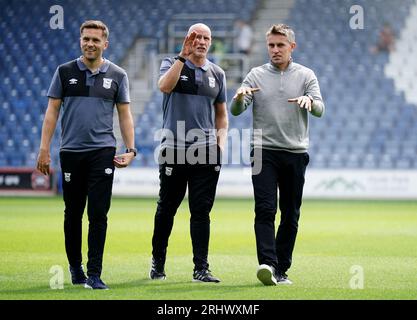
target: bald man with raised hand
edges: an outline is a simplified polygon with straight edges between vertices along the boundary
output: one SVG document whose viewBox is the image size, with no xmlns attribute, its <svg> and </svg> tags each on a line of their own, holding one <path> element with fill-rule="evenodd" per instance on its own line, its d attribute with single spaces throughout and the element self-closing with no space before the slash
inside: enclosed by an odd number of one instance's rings
<svg viewBox="0 0 417 320">
<path fill-rule="evenodd" d="M 165 270 L 168 242 L 173 226 L 174 217 L 184 197 L 188 186 L 188 194 L 190 214 L 190 232 L 192 241 L 194 270 L 192 282 L 217 283 L 221 281 L 212 275 L 209 269 L 208 254 L 210 231 L 210 212 L 212 208 L 221 167 L 221 151 L 224 147 L 227 136 L 228 122 L 226 100 L 226 79 L 224 71 L 218 66 L 208 60 L 207 56 L 211 43 L 211 29 L 206 25 L 199 23 L 190 27 L 178 56 L 164 59 L 161 64 L 158 86 L 164 96 L 162 104 L 163 118 L 163 126 L 159 158 L 160 192 L 154 222 L 154 229 L 152 241 L 152 261 L 149 277 L 153 280 L 162 280 L 166 278 Z"/>
</svg>

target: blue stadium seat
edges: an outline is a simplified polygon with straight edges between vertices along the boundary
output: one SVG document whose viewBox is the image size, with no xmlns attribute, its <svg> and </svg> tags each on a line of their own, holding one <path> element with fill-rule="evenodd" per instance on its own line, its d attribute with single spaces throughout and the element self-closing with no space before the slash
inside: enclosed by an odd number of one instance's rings
<svg viewBox="0 0 417 320">
<path fill-rule="evenodd" d="M 416 154 L 412 147 L 400 148 L 388 144 L 396 141 L 409 135 L 416 122 L 417 113 L 415 107 L 407 106 L 403 94 L 396 92 L 392 80 L 385 77 L 383 70 L 388 60 L 388 55 L 371 56 L 367 49 L 370 41 L 376 41 L 382 21 L 395 21 L 396 30 L 400 31 L 412 1 L 406 1 L 401 9 L 390 0 L 368 1 L 361 1 L 367 15 L 366 20 L 367 27 L 359 32 L 347 29 L 346 21 L 350 18 L 349 7 L 357 3 L 352 0 L 346 2 L 319 0 L 312 1 L 297 0 L 287 23 L 295 26 L 296 36 L 301 53 L 295 54 L 296 57 L 302 57 L 306 64 L 315 70 L 320 82 L 327 109 L 325 116 L 310 128 L 311 141 L 320 140 L 320 145 L 313 151 L 329 162 L 329 167 L 338 167 L 342 161 L 327 151 L 333 147 L 337 150 L 345 152 L 346 148 L 339 145 L 348 145 L 353 157 L 369 153 L 369 156 L 357 161 L 347 158 L 344 165 L 354 168 L 389 168 L 406 167 L 408 163 L 411 169 L 415 163 L 405 160 L 404 149 L 407 155 Z M 314 38 L 316 34 L 327 35 L 321 38 L 321 46 L 311 50 L 307 50 L 306 42 Z M 391 112 L 394 105 L 399 109 L 398 118 L 393 119 L 385 116 Z M 329 54 L 328 47 L 332 48 L 330 58 L 326 58 L 324 67 L 321 57 L 325 57 Z M 385 150 L 391 156 L 378 161 Z M 361 132 L 356 137 L 353 132 Z M 311 166 L 316 167 L 313 160 Z M 331 45 L 337 42 L 337 46 Z"/>
<path fill-rule="evenodd" d="M 378 168 L 378 166 L 377 157 L 373 154 L 366 154 L 363 159 L 362 162 L 362 168 L 367 169 L 373 170 Z"/>
<path fill-rule="evenodd" d="M 296 0 L 286 23 L 295 27 L 298 48 L 294 54 L 294 59 L 312 68 L 318 77 L 327 108 L 322 120 L 311 117 L 310 126 L 312 159 L 311 168 L 339 168 L 345 166 L 352 168 L 417 168 L 415 142 L 412 137 L 417 136 L 417 112 L 415 106 L 406 103 L 404 94 L 396 92 L 393 81 L 385 77 L 384 68 L 388 60 L 388 55 L 371 56 L 367 49 L 370 41 L 375 41 L 383 21 L 395 21 L 394 28 L 399 35 L 413 0 L 403 0 L 401 7 L 391 0 L 359 1 L 366 13 L 366 28 L 360 31 L 350 30 L 346 22 L 350 19 L 349 7 L 358 1 Z M 117 2 L 109 0 L 89 0 L 88 6 L 81 2 L 65 0 L 59 2 L 65 6 L 65 30 L 52 30 L 45 27 L 45 12 L 49 12 L 50 0 L 2 1 L 0 37 L 0 124 L 0 164 L 12 165 L 4 155 L 11 139 L 15 142 L 30 139 L 26 150 L 37 148 L 40 137 L 40 131 L 47 102 L 46 93 L 52 76 L 57 66 L 79 55 L 78 30 L 80 21 L 90 17 L 102 19 L 110 26 L 111 44 L 105 55 L 119 64 L 137 37 L 158 39 L 150 50 L 157 50 L 166 46 L 168 24 L 177 13 L 192 13 L 205 14 L 225 12 L 244 18 L 251 18 L 260 1 L 244 0 L 215 0 L 197 5 L 193 0 L 161 0 L 147 1 L 125 0 Z M 145 153 L 139 161 L 154 167 L 153 151 L 158 142 L 153 140 L 153 134 L 161 125 L 161 110 L 162 94 L 154 92 L 143 113 L 136 119 L 138 147 L 143 147 Z M 238 117 L 230 116 L 230 128 L 239 130 L 251 127 L 252 120 L 251 109 Z M 24 158 L 13 163 L 33 163 L 33 159 Z M 396 117 L 387 117 L 394 108 Z M 228 94 L 229 102 L 234 93 L 233 89 Z M 55 149 L 60 139 L 54 138 Z M 383 152 L 388 156 L 382 160 Z M 59 161 L 56 154 L 53 161 Z"/>
</svg>

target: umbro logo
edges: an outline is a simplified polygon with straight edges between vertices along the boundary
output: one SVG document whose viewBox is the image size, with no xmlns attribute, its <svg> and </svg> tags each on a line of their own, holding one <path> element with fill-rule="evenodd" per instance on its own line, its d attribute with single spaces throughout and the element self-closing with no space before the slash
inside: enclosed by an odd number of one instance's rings
<svg viewBox="0 0 417 320">
<path fill-rule="evenodd" d="M 73 78 L 69 80 L 69 84 L 73 85 L 77 84 L 78 80 L 74 78 Z"/>
<path fill-rule="evenodd" d="M 181 81 L 188 81 L 188 76 L 184 75 L 181 75 L 180 77 Z"/>
</svg>

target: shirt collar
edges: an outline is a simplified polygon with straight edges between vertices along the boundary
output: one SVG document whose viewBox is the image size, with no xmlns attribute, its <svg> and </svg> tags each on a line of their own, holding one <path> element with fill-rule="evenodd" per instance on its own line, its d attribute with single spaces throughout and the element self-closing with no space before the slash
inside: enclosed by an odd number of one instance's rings
<svg viewBox="0 0 417 320">
<path fill-rule="evenodd" d="M 203 71 L 207 71 L 209 68 L 209 63 L 210 63 L 207 58 L 205 62 L 201 67 L 197 67 L 189 60 L 186 61 L 186 65 L 191 69 L 197 69 L 199 68 L 203 70 Z"/>
<path fill-rule="evenodd" d="M 104 58 L 104 63 L 98 68 L 98 72 L 102 73 L 106 73 L 110 65 L 110 61 Z M 76 60 L 78 68 L 82 71 L 84 71 L 89 70 L 82 60 L 82 56 L 81 56 Z"/>
<path fill-rule="evenodd" d="M 293 67 L 294 66 L 293 62 L 293 58 L 291 56 L 290 61 L 288 67 L 284 70 L 282 71 L 284 72 L 290 71 Z M 280 72 L 281 72 L 281 70 L 277 67 L 270 61 L 269 64 L 272 69 L 277 71 Z"/>
</svg>

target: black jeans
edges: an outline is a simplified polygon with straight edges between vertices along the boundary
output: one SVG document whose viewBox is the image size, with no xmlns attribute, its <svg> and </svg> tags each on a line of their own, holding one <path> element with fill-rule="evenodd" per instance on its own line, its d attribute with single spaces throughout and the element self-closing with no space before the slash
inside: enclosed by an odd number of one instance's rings
<svg viewBox="0 0 417 320">
<path fill-rule="evenodd" d="M 292 261 L 292 255 L 295 244 L 297 234 L 306 168 L 309 162 L 309 157 L 308 153 L 293 153 L 281 151 L 262 149 L 262 152 L 254 152 L 261 154 L 263 158 L 255 157 L 254 161 L 262 161 L 262 167 L 261 172 L 257 175 L 252 175 L 252 181 L 254 189 L 255 201 L 255 221 L 254 226 L 256 238 L 257 252 L 258 260 L 259 264 L 265 264 L 270 265 L 281 272 L 285 272 L 290 268 Z M 275 220 L 277 209 L 277 187 L 279 190 L 279 206 L 281 214 L 280 223 L 277 232 L 275 236 Z"/>
<path fill-rule="evenodd" d="M 70 152 L 64 151 L 60 152 L 60 156 L 63 186 L 63 196 L 65 204 L 64 226 L 65 240 L 65 246 L 69 264 L 74 267 L 80 266 L 82 262 L 82 219 L 84 210 L 88 199 L 87 213 L 89 221 L 88 242 L 88 253 L 87 272 L 88 276 L 96 275 L 100 277 L 102 269 L 102 263 L 107 227 L 107 216 L 110 206 L 114 173 L 114 167 L 113 160 L 115 153 L 115 148 L 110 147 L 84 152 Z"/>
<path fill-rule="evenodd" d="M 220 156 L 216 164 L 169 164 L 165 163 L 160 165 L 159 173 L 160 183 L 159 199 L 154 220 L 154 229 L 152 241 L 152 256 L 161 263 L 165 263 L 169 237 L 173 227 L 174 217 L 185 195 L 188 185 L 188 196 L 190 215 L 190 232 L 192 241 L 193 253 L 194 270 L 209 269 L 208 254 L 210 231 L 210 219 L 209 215 L 213 205 L 221 166 Z"/>
</svg>

